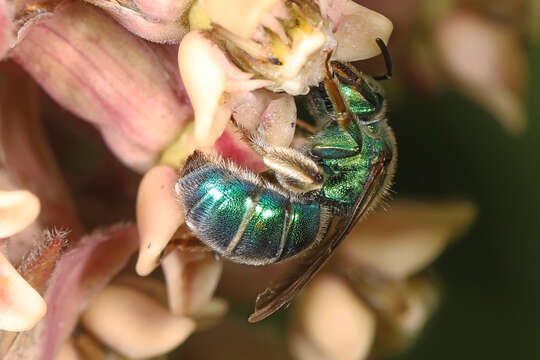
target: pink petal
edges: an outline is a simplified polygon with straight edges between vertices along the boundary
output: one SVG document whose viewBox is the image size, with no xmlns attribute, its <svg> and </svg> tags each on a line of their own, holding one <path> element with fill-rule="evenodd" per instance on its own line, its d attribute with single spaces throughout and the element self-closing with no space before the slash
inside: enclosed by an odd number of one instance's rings
<svg viewBox="0 0 540 360">
<path fill-rule="evenodd" d="M 138 240 L 135 225 L 115 226 L 105 231 L 100 231 L 81 239 L 79 243 L 62 257 L 57 264 L 46 291 L 45 298 L 48 305 L 48 311 L 45 317 L 32 331 L 20 334 L 2 359 L 7 360 L 22 359 L 49 360 L 67 339 L 75 327 L 79 314 L 93 296 L 109 282 L 114 275 L 120 271 L 137 248 Z"/>
<path fill-rule="evenodd" d="M 162 1 L 161 5 L 167 4 L 171 6 L 166 9 L 149 3 L 145 1 L 138 1 L 143 6 L 142 11 L 149 11 L 151 14 L 144 14 L 139 11 L 120 5 L 117 1 L 101 0 L 85 0 L 88 2 L 105 10 L 114 18 L 127 29 L 138 36 L 150 41 L 161 43 L 178 43 L 183 36 L 189 31 L 188 27 L 179 18 L 182 16 L 177 11 L 181 12 L 187 4 L 179 2 L 172 3 Z M 160 15 L 166 15 L 166 18 L 159 19 L 151 18 Z"/>
<path fill-rule="evenodd" d="M 160 22 L 170 22 L 178 19 L 185 14 L 184 12 L 188 11 L 193 2 L 192 0 L 134 0 L 135 3 L 142 12 Z"/>
<path fill-rule="evenodd" d="M 461 11 L 456 11 L 438 23 L 434 36 L 435 45 L 442 62 L 448 72 L 462 89 L 478 102 L 489 110 L 507 130 L 513 133 L 518 133 L 523 131 L 526 125 L 526 117 L 524 103 L 524 92 L 527 76 L 525 53 L 519 33 L 512 28 L 495 20 L 479 16 L 471 12 Z"/>
<path fill-rule="evenodd" d="M 224 159 L 228 159 L 245 168 L 247 168 L 255 172 L 259 172 L 263 170 L 265 166 L 261 159 L 245 141 L 239 132 L 231 124 L 229 127 L 216 142 L 212 148 L 215 151 L 221 155 Z"/>
<path fill-rule="evenodd" d="M 143 171 L 152 165 L 160 151 L 176 137 L 192 113 L 176 81 L 167 71 L 167 66 L 160 61 L 152 47 L 134 36 L 100 10 L 80 2 L 67 2 L 57 7 L 54 16 L 32 26 L 25 38 L 13 51 L 14 57 L 44 88 L 56 101 L 79 116 L 93 123 L 99 128 L 112 151 L 126 164 L 136 170 Z"/>
<path fill-rule="evenodd" d="M 21 187 L 30 190 L 39 198 L 41 205 L 40 220 L 45 227 L 57 227 L 69 229 L 74 237 L 82 235 L 82 226 L 79 221 L 71 195 L 63 179 L 51 149 L 48 144 L 39 118 L 39 109 L 38 102 L 39 90 L 32 80 L 17 67 L 9 63 L 5 63 L 0 66 L 5 86 L 0 88 L 0 146 L 3 151 L 7 170 L 15 187 Z"/>
<path fill-rule="evenodd" d="M 0 252 L 0 329 L 10 331 L 21 331 L 30 330 L 44 316 L 46 309 L 46 304 L 37 291 L 30 286 L 25 280 L 13 267 Z"/>
<path fill-rule="evenodd" d="M 58 261 L 63 254 L 65 249 L 69 244 L 68 239 L 69 233 L 60 231 L 46 232 L 38 241 L 35 241 L 34 246 L 30 252 L 24 257 L 21 263 L 18 267 L 18 270 L 25 279 L 38 291 L 42 294 L 46 291 L 49 281 L 54 271 Z"/>
<path fill-rule="evenodd" d="M 380 54 L 380 50 L 375 41 L 376 38 L 381 38 L 387 44 L 393 30 L 393 26 L 391 21 L 383 15 L 362 6 L 350 0 L 335 0 L 333 1 L 324 1 L 323 13 L 327 13 L 334 23 L 335 35 L 338 42 L 338 46 L 334 56 L 337 59 L 343 61 L 353 61 L 367 59 Z"/>
<path fill-rule="evenodd" d="M 162 265 L 165 276 L 169 301 L 169 306 L 172 313 L 178 315 L 197 316 L 200 311 L 208 305 L 217 286 L 219 281 L 222 269 L 222 262 L 215 259 L 213 253 L 201 253 L 177 250 L 172 252 L 163 260 Z"/>
<path fill-rule="evenodd" d="M 11 18 L 9 12 L 8 6 L 6 0 L 0 0 L 0 59 L 3 59 L 8 48 L 11 36 L 12 26 Z"/>
</svg>

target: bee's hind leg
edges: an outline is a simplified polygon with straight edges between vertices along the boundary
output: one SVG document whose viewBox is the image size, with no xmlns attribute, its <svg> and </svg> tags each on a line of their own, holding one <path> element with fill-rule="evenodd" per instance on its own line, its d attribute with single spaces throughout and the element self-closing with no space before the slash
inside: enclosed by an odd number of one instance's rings
<svg viewBox="0 0 540 360">
<path fill-rule="evenodd" d="M 281 187 L 291 192 L 302 193 L 313 191 L 321 188 L 324 181 L 324 172 L 312 159 L 296 149 L 268 144 L 263 140 L 264 138 L 259 134 L 250 134 L 247 138 L 251 145 L 263 158 L 264 163 L 271 171 Z"/>
</svg>

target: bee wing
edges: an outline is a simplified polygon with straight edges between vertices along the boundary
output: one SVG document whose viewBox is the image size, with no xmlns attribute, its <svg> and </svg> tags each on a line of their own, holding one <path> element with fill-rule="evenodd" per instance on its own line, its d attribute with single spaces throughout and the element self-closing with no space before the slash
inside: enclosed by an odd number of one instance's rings
<svg viewBox="0 0 540 360">
<path fill-rule="evenodd" d="M 284 306 L 288 306 L 293 299 L 297 294 L 310 280 L 328 260 L 330 256 L 350 231 L 359 218 L 363 216 L 373 203 L 380 191 L 379 191 L 384 184 L 387 172 L 383 160 L 375 165 L 366 184 L 366 186 L 362 194 L 356 202 L 353 209 L 352 216 L 334 218 L 325 237 L 310 254 L 306 256 L 305 260 L 295 266 L 286 278 L 277 286 L 272 288 L 268 288 L 257 296 L 256 304 L 254 313 L 250 315 L 248 320 L 253 323 L 262 320 L 275 312 Z"/>
</svg>

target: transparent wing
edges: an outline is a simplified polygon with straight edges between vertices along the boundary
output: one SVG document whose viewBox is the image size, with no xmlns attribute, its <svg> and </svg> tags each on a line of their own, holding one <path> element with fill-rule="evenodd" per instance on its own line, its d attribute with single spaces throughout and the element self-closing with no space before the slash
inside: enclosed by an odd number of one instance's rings
<svg viewBox="0 0 540 360">
<path fill-rule="evenodd" d="M 364 190 L 355 204 L 352 212 L 352 216 L 342 217 L 336 217 L 332 219 L 327 233 L 322 242 L 305 257 L 290 271 L 288 276 L 277 286 L 272 288 L 268 288 L 257 297 L 254 313 L 250 315 L 248 320 L 253 323 L 264 319 L 284 306 L 288 306 L 293 299 L 297 294 L 321 268 L 328 260 L 330 256 L 345 237 L 350 231 L 359 218 L 361 218 L 370 207 L 381 192 L 387 174 L 384 162 L 382 161 L 374 166 Z"/>
</svg>

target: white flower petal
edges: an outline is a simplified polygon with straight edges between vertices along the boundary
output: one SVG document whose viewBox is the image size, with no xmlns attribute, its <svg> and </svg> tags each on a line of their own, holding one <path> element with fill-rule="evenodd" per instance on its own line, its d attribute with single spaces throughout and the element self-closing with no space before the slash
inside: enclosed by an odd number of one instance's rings
<svg viewBox="0 0 540 360">
<path fill-rule="evenodd" d="M 246 38 L 250 38 L 260 24 L 263 15 L 269 11 L 274 5 L 282 0 L 229 0 L 225 1 L 221 0 L 202 0 L 206 11 L 211 21 L 222 26 L 236 35 Z"/>
<path fill-rule="evenodd" d="M 144 276 L 150 274 L 158 265 L 159 258 L 163 250 L 180 225 L 184 222 L 184 214 L 177 200 L 174 188 L 178 178 L 176 171 L 172 168 L 167 166 L 156 166 L 149 171 L 143 178 L 139 187 L 137 199 L 137 223 L 140 239 L 139 255 L 136 267 L 137 274 Z"/>
<path fill-rule="evenodd" d="M 339 12 L 337 14 L 335 10 L 329 12 L 334 18 L 334 23 L 337 28 L 335 35 L 338 45 L 334 54 L 334 58 L 341 61 L 354 61 L 367 59 L 380 54 L 380 50 L 376 43 L 375 39 L 380 38 L 387 44 L 393 29 L 393 25 L 391 21 L 383 15 L 355 3 L 349 0 L 334 0 L 333 5 Z"/>
<path fill-rule="evenodd" d="M 250 80 L 253 75 L 242 72 L 229 61 L 218 46 L 206 37 L 199 31 L 192 31 L 182 39 L 179 49 L 178 58 L 179 66 L 183 81 L 195 112 L 195 141 L 198 148 L 207 148 L 213 145 L 223 132 L 230 117 L 231 109 L 225 101 L 224 92 L 248 91 L 267 85 L 268 81 Z"/>
<path fill-rule="evenodd" d="M 46 303 L 36 290 L 35 291 L 0 252 L 0 329 L 10 331 L 23 331 L 31 329 L 45 314 L 46 310 Z"/>
<path fill-rule="evenodd" d="M 435 204 L 406 201 L 395 202 L 388 212 L 379 212 L 374 215 L 354 228 L 346 241 L 338 251 L 341 255 L 350 259 L 353 263 L 357 263 L 374 268 L 393 278 L 402 279 L 414 274 L 428 265 L 439 255 L 453 237 L 468 227 L 474 218 L 476 210 L 473 204 L 466 202 L 451 202 Z"/>
<path fill-rule="evenodd" d="M 8 237 L 22 230 L 32 223 L 37 217 L 40 210 L 40 203 L 38 198 L 33 194 L 27 191 L 22 190 L 10 191 L 4 191 L 0 190 L 0 238 Z"/>
<path fill-rule="evenodd" d="M 443 64 L 448 72 L 455 80 L 470 96 L 489 110 L 507 130 L 513 133 L 520 133 L 526 128 L 526 116 L 524 102 L 524 90 L 526 83 L 526 67 L 525 52 L 519 35 L 516 31 L 497 21 L 481 17 L 473 13 L 457 11 L 438 23 L 434 36 L 435 44 Z"/>
<path fill-rule="evenodd" d="M 82 360 L 82 359 L 79 355 L 71 337 L 60 347 L 60 348 L 55 356 L 54 360 Z"/>
<path fill-rule="evenodd" d="M 104 343 L 123 355 L 132 358 L 146 358 L 163 354 L 173 349 L 185 340 L 195 330 L 195 322 L 188 318 L 173 315 L 152 298 L 146 295 L 124 286 L 110 285 L 98 294 L 88 306 L 81 318 L 83 325 Z"/>
<path fill-rule="evenodd" d="M 303 331 L 305 337 L 304 341 L 309 341 L 317 349 L 323 352 L 329 359 L 352 360 L 364 359 L 369 352 L 375 335 L 375 316 L 347 285 L 343 280 L 335 275 L 319 275 L 305 291 L 298 306 L 298 325 Z M 299 343 L 300 348 L 306 349 L 306 344 Z"/>
</svg>

